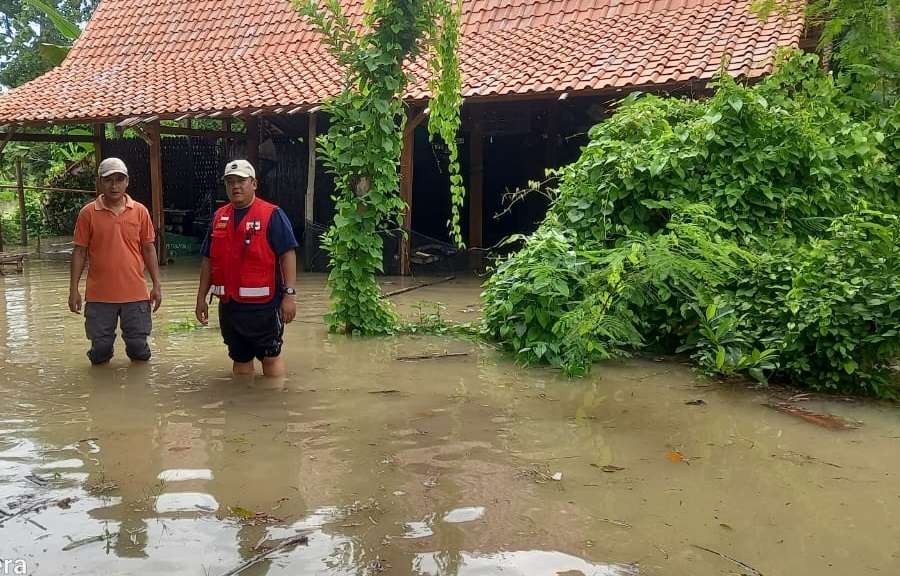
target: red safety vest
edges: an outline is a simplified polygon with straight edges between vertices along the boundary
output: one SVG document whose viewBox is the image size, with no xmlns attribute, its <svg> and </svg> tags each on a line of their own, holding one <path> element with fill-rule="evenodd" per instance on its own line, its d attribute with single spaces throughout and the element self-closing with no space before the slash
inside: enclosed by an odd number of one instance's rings
<svg viewBox="0 0 900 576">
<path fill-rule="evenodd" d="M 277 257 L 268 240 L 267 232 L 270 220 L 277 207 L 256 197 L 241 222 L 234 226 L 234 206 L 230 203 L 216 211 L 213 219 L 210 250 L 212 293 L 225 302 L 232 300 L 244 303 L 260 303 L 270 301 L 276 294 L 276 271 Z"/>
</svg>

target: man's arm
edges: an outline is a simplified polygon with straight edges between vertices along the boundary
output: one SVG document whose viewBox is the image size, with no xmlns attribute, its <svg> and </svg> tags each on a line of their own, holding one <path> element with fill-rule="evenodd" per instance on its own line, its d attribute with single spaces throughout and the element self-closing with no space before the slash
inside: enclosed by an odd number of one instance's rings
<svg viewBox="0 0 900 576">
<path fill-rule="evenodd" d="M 82 300 L 79 286 L 87 258 L 87 249 L 83 246 L 75 245 L 73 249 L 70 270 L 70 284 L 68 300 L 69 310 L 74 313 L 80 314 L 82 306 Z"/>
<path fill-rule="evenodd" d="M 211 285 L 211 270 L 210 259 L 204 255 L 201 264 L 200 281 L 198 289 L 195 311 L 195 315 L 198 321 L 205 326 L 208 322 L 208 305 L 207 298 Z"/>
<path fill-rule="evenodd" d="M 142 254 L 144 263 L 146 268 L 149 272 L 152 280 L 152 288 L 150 294 L 150 298 L 154 313 L 161 306 L 162 294 L 158 261 L 156 248 L 153 242 L 146 242 L 142 244 Z"/>
<path fill-rule="evenodd" d="M 296 284 L 296 253 L 295 249 L 290 249 L 282 254 L 279 258 L 279 265 L 281 270 L 282 280 L 285 288 L 295 288 Z M 296 314 L 296 295 L 284 294 L 281 307 L 282 317 L 285 323 L 291 323 Z"/>
</svg>

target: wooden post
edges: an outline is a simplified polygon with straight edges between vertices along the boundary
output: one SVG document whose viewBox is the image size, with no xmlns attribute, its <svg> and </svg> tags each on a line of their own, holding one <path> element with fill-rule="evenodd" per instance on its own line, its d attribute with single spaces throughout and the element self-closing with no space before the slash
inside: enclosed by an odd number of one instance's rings
<svg viewBox="0 0 900 576">
<path fill-rule="evenodd" d="M 560 102 L 556 101 L 552 101 L 548 103 L 547 115 L 545 156 L 548 168 L 555 168 L 559 160 L 559 148 L 558 144 L 559 136 L 559 122 Z"/>
<path fill-rule="evenodd" d="M 103 150 L 105 138 L 105 124 L 94 124 L 93 129 L 93 140 L 95 149 L 94 153 L 95 159 L 94 173 L 95 177 L 95 189 L 98 195 L 100 193 L 98 172 L 99 166 L 103 158 Z"/>
<path fill-rule="evenodd" d="M 251 116 L 246 119 L 246 158 L 258 173 L 260 168 L 258 165 L 259 155 L 259 127 L 258 118 Z"/>
<path fill-rule="evenodd" d="M 161 264 L 166 262 L 166 250 L 162 172 L 161 155 L 161 141 L 159 121 L 155 121 L 147 125 L 147 131 L 149 148 L 151 200 L 151 217 L 156 230 L 158 259 Z"/>
<path fill-rule="evenodd" d="M 302 242 L 304 253 L 304 269 L 311 270 L 314 259 L 314 252 L 317 245 L 315 235 L 315 196 L 316 164 L 317 112 L 311 111 L 308 115 L 308 131 L 307 136 L 308 154 L 307 183 L 304 200 L 304 225 Z"/>
<path fill-rule="evenodd" d="M 471 126 L 469 136 L 469 216 L 468 244 L 470 249 L 469 256 L 470 265 L 476 270 L 480 270 L 483 264 L 483 210 L 483 129 L 480 114 L 473 113 L 471 117 Z"/>
<path fill-rule="evenodd" d="M 400 167 L 400 191 L 401 197 L 406 205 L 403 221 L 404 236 L 400 243 L 400 274 L 405 276 L 411 274 L 410 258 L 411 254 L 411 249 L 413 185 L 413 171 L 415 132 L 415 125 L 407 125 L 404 131 Z"/>
<path fill-rule="evenodd" d="M 311 112 L 308 117 L 308 162 L 307 185 L 305 196 L 304 219 L 308 222 L 314 222 L 314 195 L 316 168 L 316 149 L 317 127 L 317 116 L 316 112 Z"/>
<path fill-rule="evenodd" d="M 28 242 L 27 227 L 27 217 L 24 186 L 22 173 L 21 158 L 16 158 L 15 163 L 15 170 L 19 209 L 20 229 L 20 242 L 23 246 L 27 246 Z"/>
</svg>

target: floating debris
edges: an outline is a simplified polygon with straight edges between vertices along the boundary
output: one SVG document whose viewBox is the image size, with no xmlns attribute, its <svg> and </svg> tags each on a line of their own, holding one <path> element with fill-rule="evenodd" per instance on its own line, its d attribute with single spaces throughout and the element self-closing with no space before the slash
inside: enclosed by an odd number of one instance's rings
<svg viewBox="0 0 900 576">
<path fill-rule="evenodd" d="M 841 417 L 831 414 L 819 413 L 785 402 L 770 402 L 765 405 L 781 413 L 797 417 L 806 421 L 831 430 L 850 430 L 859 428 L 861 423 L 849 421 Z"/>
<path fill-rule="evenodd" d="M 461 523 L 474 521 L 483 517 L 485 513 L 485 508 L 479 506 L 477 507 L 465 507 L 452 510 L 443 516 L 442 521 L 449 523 Z"/>
</svg>

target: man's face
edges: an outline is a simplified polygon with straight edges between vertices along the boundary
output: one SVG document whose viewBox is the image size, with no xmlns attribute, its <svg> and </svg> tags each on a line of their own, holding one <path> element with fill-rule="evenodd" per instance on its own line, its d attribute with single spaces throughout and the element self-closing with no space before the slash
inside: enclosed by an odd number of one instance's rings
<svg viewBox="0 0 900 576">
<path fill-rule="evenodd" d="M 114 173 L 100 178 L 100 183 L 101 193 L 112 201 L 119 201 L 125 193 L 128 185 L 128 177 L 120 173 Z"/>
<path fill-rule="evenodd" d="M 229 175 L 224 179 L 227 196 L 233 205 L 238 208 L 242 208 L 249 205 L 253 201 L 257 187 L 257 183 L 255 179 L 251 178 L 247 178 L 235 175 Z"/>
</svg>

